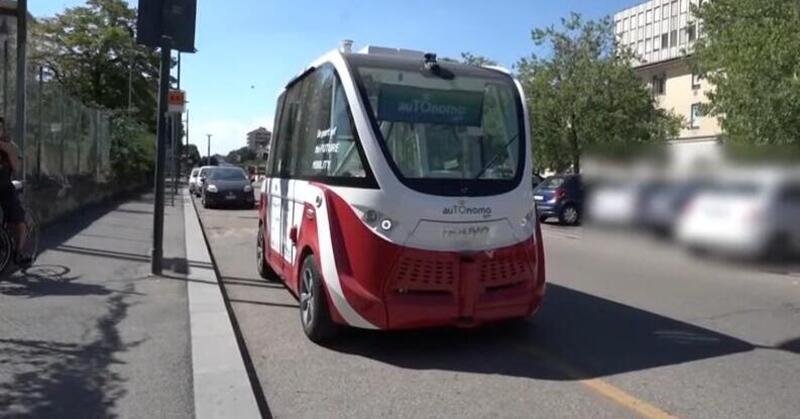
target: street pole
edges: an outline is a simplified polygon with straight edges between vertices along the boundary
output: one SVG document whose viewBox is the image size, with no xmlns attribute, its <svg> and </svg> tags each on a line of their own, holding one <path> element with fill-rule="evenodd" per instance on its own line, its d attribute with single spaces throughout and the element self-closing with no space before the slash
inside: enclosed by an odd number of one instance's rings
<svg viewBox="0 0 800 419">
<path fill-rule="evenodd" d="M 43 66 L 39 65 L 38 86 L 38 92 L 37 96 L 38 106 L 38 119 L 39 119 L 37 140 L 36 145 L 36 175 L 37 179 L 41 179 L 41 170 L 42 148 L 42 142 L 44 135 L 43 101 L 43 79 L 44 73 Z"/>
<path fill-rule="evenodd" d="M 5 121 L 8 121 L 8 69 L 9 71 L 8 64 L 9 57 L 8 50 L 8 39 L 4 39 L 3 58 L 4 59 L 3 66 L 3 116 Z"/>
<path fill-rule="evenodd" d="M 165 162 L 168 130 L 167 123 L 167 106 L 171 60 L 171 38 L 163 36 L 161 45 L 159 90 L 158 111 L 157 144 L 155 170 L 155 192 L 153 226 L 153 243 L 151 265 L 152 274 L 160 275 L 163 267 L 163 234 L 164 212 L 165 172 Z"/>
<path fill-rule="evenodd" d="M 174 206 L 174 197 L 177 193 L 178 189 L 177 185 L 180 178 L 180 162 L 179 153 L 182 143 L 180 136 L 182 124 L 182 114 L 178 113 L 174 115 L 173 136 L 173 197 L 172 202 Z M 177 89 L 180 90 L 181 78 L 181 54 L 178 50 L 177 57 Z"/>
<path fill-rule="evenodd" d="M 207 165 L 211 165 L 211 159 L 210 161 L 211 156 L 210 151 L 210 146 L 212 134 L 207 134 L 207 140 L 208 138 L 207 145 Z"/>
<path fill-rule="evenodd" d="M 22 180 L 25 181 L 26 171 L 26 98 L 27 52 L 27 0 L 17 0 L 17 64 L 16 115 L 15 138 L 20 148 Z"/>
</svg>

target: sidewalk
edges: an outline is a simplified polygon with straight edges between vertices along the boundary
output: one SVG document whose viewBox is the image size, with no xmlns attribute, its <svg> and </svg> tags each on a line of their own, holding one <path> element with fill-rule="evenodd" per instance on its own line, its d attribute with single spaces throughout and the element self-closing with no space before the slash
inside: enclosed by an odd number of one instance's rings
<svg viewBox="0 0 800 419">
<path fill-rule="evenodd" d="M 152 196 L 144 196 L 118 205 L 95 208 L 48 228 L 41 236 L 41 255 L 34 267 L 0 281 L 0 417 L 194 417 L 192 357 L 187 282 L 180 272 L 166 272 L 164 277 L 153 278 L 149 273 L 152 217 Z M 185 272 L 187 268 L 184 223 L 184 201 L 178 197 L 172 207 L 168 198 L 165 214 L 165 267 Z"/>
</svg>

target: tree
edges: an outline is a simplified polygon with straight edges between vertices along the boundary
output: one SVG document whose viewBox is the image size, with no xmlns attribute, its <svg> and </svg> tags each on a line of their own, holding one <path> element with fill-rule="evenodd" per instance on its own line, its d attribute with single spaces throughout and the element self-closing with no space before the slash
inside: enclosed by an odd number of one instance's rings
<svg viewBox="0 0 800 419">
<path fill-rule="evenodd" d="M 465 64 L 473 65 L 478 66 L 493 66 L 497 65 L 497 62 L 493 60 L 483 56 L 478 55 L 474 55 L 469 52 L 462 52 L 461 55 L 462 59 L 461 62 Z"/>
<path fill-rule="evenodd" d="M 707 93 L 710 102 L 703 108 L 707 113 L 718 118 L 729 142 L 738 145 L 800 145 L 800 44 L 800 3 L 792 0 L 716 0 L 706 2 L 692 11 L 702 23 L 703 34 L 695 45 L 694 58 L 695 70 L 706 77 L 714 88 Z"/>
<path fill-rule="evenodd" d="M 87 0 L 86 5 L 66 9 L 63 13 L 41 20 L 34 33 L 32 62 L 46 66 L 57 81 L 65 87 L 69 93 L 85 103 L 113 110 L 127 109 L 128 104 L 128 87 L 129 73 L 132 77 L 132 100 L 136 118 L 155 131 L 156 99 L 159 63 L 159 56 L 154 50 L 135 44 L 136 11 L 123 0 Z"/>
<path fill-rule="evenodd" d="M 120 112 L 112 119 L 111 142 L 111 157 L 112 171 L 116 180 L 129 185 L 136 185 L 143 181 L 148 183 L 152 178 L 154 165 L 155 145 L 155 135 L 148 130 L 140 123 L 124 112 Z"/>
<path fill-rule="evenodd" d="M 188 145 L 182 145 L 184 158 L 185 158 L 188 165 L 192 166 L 196 166 L 201 162 L 201 157 L 198 149 L 195 144 L 190 144 Z"/>
<path fill-rule="evenodd" d="M 617 48 L 611 20 L 607 18 L 597 21 L 584 21 L 579 14 L 573 14 L 562 21 L 563 28 L 550 27 L 532 30 L 532 38 L 536 46 L 547 46 L 552 51 L 548 57 L 530 56 L 519 61 L 517 68 L 529 105 L 534 146 L 534 161 L 538 170 L 549 169 L 557 171 L 572 170 L 580 173 L 581 157 L 587 151 L 610 152 L 624 152 L 633 147 L 660 143 L 677 135 L 682 121 L 672 114 L 657 108 L 653 96 L 631 68 L 631 52 Z"/>
<path fill-rule="evenodd" d="M 257 160 L 257 154 L 252 150 L 246 146 L 239 149 L 232 151 L 226 156 L 226 160 L 230 162 L 238 163 L 242 163 Z"/>
</svg>

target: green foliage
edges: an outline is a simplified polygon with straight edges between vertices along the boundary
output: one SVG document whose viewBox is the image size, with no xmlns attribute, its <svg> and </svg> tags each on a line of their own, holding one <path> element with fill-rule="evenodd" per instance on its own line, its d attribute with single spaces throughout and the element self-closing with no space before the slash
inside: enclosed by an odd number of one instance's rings
<svg viewBox="0 0 800 419">
<path fill-rule="evenodd" d="M 201 156 L 197 147 L 195 144 L 189 144 L 188 146 L 182 145 L 183 150 L 182 154 L 187 164 L 191 167 L 198 166 L 201 160 Z"/>
<path fill-rule="evenodd" d="M 48 67 L 54 78 L 66 88 L 69 93 L 87 104 L 114 110 L 128 109 L 128 74 L 132 75 L 132 101 L 136 118 L 154 130 L 157 100 L 156 96 L 159 64 L 159 57 L 155 51 L 135 44 L 136 11 L 124 0 L 88 0 L 84 6 L 69 8 L 53 17 L 43 19 L 35 26 L 33 48 L 31 56 L 32 62 Z"/>
<path fill-rule="evenodd" d="M 226 161 L 233 163 L 239 163 L 257 160 L 257 156 L 256 152 L 247 147 L 242 147 L 242 148 L 232 151 L 226 156 Z"/>
<path fill-rule="evenodd" d="M 579 14 L 573 14 L 562 21 L 563 28 L 550 27 L 532 30 L 532 39 L 537 47 L 547 45 L 552 52 L 548 57 L 533 56 L 521 60 L 517 65 L 520 80 L 526 93 L 531 119 L 535 166 L 538 170 L 549 169 L 561 172 L 571 169 L 580 173 L 581 156 L 588 151 L 620 150 L 661 143 L 679 133 L 681 119 L 656 107 L 655 99 L 631 68 L 631 52 L 617 49 L 611 20 L 607 18 L 597 21 L 584 21 Z"/>
<path fill-rule="evenodd" d="M 800 4 L 795 0 L 715 0 L 705 2 L 693 11 L 702 22 L 703 32 L 695 47 L 694 57 L 697 72 L 704 75 L 715 88 L 708 93 L 710 103 L 704 108 L 708 114 L 718 117 L 729 142 L 736 144 L 771 145 L 800 145 L 800 52 Z"/>
<path fill-rule="evenodd" d="M 151 179 L 154 166 L 155 150 L 155 135 L 151 133 L 140 123 L 125 113 L 119 113 L 112 118 L 111 137 L 112 142 L 111 151 L 111 157 L 113 174 L 116 180 L 129 183 L 139 183 Z"/>
<path fill-rule="evenodd" d="M 461 55 L 462 59 L 461 60 L 462 63 L 471 65 L 480 66 L 493 66 L 497 65 L 497 62 L 493 60 L 483 56 L 478 55 L 474 55 L 469 52 L 462 52 Z"/>
</svg>

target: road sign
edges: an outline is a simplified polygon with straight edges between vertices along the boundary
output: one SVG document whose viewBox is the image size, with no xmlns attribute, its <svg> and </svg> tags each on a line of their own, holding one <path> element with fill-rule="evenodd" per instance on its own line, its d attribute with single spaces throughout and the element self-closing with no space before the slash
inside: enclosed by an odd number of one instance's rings
<svg viewBox="0 0 800 419">
<path fill-rule="evenodd" d="M 155 48 L 162 46 L 162 35 L 171 39 L 171 48 L 186 53 L 195 53 L 194 43 L 195 39 L 196 13 L 196 0 L 139 0 L 138 4 L 137 25 L 137 43 Z"/>
<path fill-rule="evenodd" d="M 181 113 L 185 112 L 186 94 L 184 90 L 171 89 L 168 94 L 168 112 L 173 113 Z"/>
</svg>

